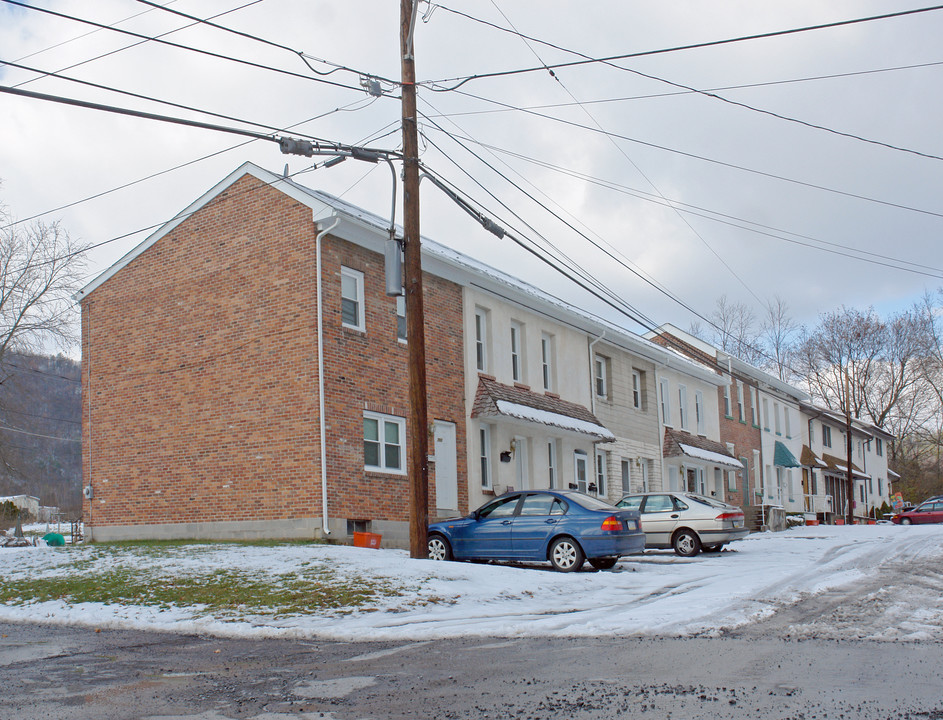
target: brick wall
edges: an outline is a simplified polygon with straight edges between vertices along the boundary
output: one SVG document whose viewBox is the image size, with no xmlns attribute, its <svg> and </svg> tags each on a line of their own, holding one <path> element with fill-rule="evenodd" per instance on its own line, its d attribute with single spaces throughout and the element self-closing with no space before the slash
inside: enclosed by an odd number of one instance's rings
<svg viewBox="0 0 943 720">
<path fill-rule="evenodd" d="M 321 517 L 317 377 L 315 235 L 310 208 L 245 175 L 95 290 L 82 303 L 83 351 L 83 461 L 86 484 L 93 484 L 94 500 L 85 502 L 84 515 L 90 527 L 218 522 L 271 521 Z M 395 337 L 395 301 L 384 295 L 382 256 L 329 237 L 324 240 L 325 362 L 329 511 L 333 517 L 406 521 L 406 477 L 370 476 L 363 470 L 363 411 L 366 405 L 406 416 L 406 349 Z M 426 274 L 427 341 L 430 416 L 458 423 L 459 492 L 465 484 L 460 287 Z M 367 335 L 342 330 L 340 323 L 340 264 L 365 271 Z"/>
</svg>

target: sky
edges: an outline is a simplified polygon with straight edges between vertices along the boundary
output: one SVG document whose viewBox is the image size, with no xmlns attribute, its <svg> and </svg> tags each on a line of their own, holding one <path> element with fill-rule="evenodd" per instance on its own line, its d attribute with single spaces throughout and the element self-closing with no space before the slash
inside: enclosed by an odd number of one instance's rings
<svg viewBox="0 0 943 720">
<path fill-rule="evenodd" d="M 798 527 L 783 532 L 754 534 L 727 546 L 723 552 L 682 559 L 669 550 L 622 558 L 613 571 L 558 574 L 545 567 L 410 560 L 406 551 L 321 545 L 246 546 L 238 544 L 201 544 L 164 547 L 91 545 L 3 549 L 0 579 L 12 582 L 86 573 L 127 571 L 140 580 L 211 575 L 216 571 L 237 568 L 260 580 L 328 567 L 352 578 L 389 580 L 403 589 L 399 595 L 378 600 L 356 612 L 263 616 L 236 611 L 224 618 L 191 606 L 170 607 L 55 601 L 0 605 L 0 622 L 36 622 L 116 629 L 141 629 L 244 638 L 314 638 L 343 641 L 427 640 L 458 637 L 713 636 L 765 617 L 815 595 L 857 588 L 836 610 L 788 627 L 791 638 L 845 639 L 860 638 L 891 642 L 939 642 L 943 637 L 943 609 L 938 568 L 943 558 L 943 525 Z"/>
<path fill-rule="evenodd" d="M 605 285 L 643 319 L 643 326 L 590 296 L 510 240 L 486 232 L 431 183 L 421 184 L 421 232 L 638 332 L 668 321 L 685 329 L 710 313 L 721 294 L 762 314 L 763 303 L 780 296 L 797 322 L 814 325 L 819 315 L 844 305 L 894 313 L 943 284 L 943 259 L 938 240 L 943 224 L 943 137 L 939 133 L 943 95 L 943 10 L 727 43 L 722 41 L 923 8 L 924 4 L 887 0 L 824 3 L 798 0 L 647 3 L 452 0 L 442 5 L 421 3 L 415 31 L 421 162 L 516 236 Z M 310 136 L 338 143 L 396 150 L 401 146 L 399 79 L 399 4 L 389 0 L 174 0 L 165 6 L 256 37 L 239 36 L 140 2 L 52 0 L 29 3 L 76 19 L 60 17 L 0 1 L 0 85 L 275 135 Z M 59 220 L 74 238 L 100 246 L 89 253 L 86 280 L 92 279 L 246 160 L 325 191 L 386 217 L 391 204 L 392 178 L 388 166 L 353 161 L 313 170 L 313 159 L 281 154 L 276 143 L 0 93 L 0 200 L 17 219 Z M 190 108 L 176 107 L 44 74 L 50 72 Z M 80 23 L 78 18 L 183 46 L 187 49 Z M 381 78 L 382 97 L 370 96 L 360 85 L 366 78 Z M 638 53 L 642 56 L 562 67 L 554 65 Z"/>
</svg>

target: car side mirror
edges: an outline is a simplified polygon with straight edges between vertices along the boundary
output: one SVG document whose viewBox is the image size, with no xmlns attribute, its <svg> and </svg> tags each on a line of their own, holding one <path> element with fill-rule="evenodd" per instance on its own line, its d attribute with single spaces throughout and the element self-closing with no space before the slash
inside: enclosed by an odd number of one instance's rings
<svg viewBox="0 0 943 720">
<path fill-rule="evenodd" d="M 470 515 L 470 517 L 476 521 L 480 520 L 480 515 L 478 510 L 474 510 Z"/>
</svg>

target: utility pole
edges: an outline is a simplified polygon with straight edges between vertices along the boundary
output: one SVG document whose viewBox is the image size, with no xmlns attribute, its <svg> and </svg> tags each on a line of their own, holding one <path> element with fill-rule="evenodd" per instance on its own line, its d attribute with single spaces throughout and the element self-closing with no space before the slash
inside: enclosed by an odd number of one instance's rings
<svg viewBox="0 0 943 720">
<path fill-rule="evenodd" d="M 848 370 L 846 367 L 844 380 L 845 398 L 846 440 L 847 461 L 847 510 L 846 525 L 854 525 L 854 515 L 853 508 L 855 500 L 852 462 L 853 458 L 853 447 L 851 417 L 851 406 L 850 383 Z"/>
<path fill-rule="evenodd" d="M 401 48 L 404 215 L 404 278 L 406 298 L 406 314 L 409 367 L 409 462 L 410 506 L 409 510 L 410 554 L 411 558 L 424 558 L 428 557 L 427 538 L 428 510 L 428 458 L 429 434 L 427 409 L 423 298 L 420 238 L 418 142 L 418 134 L 413 37 L 417 0 L 401 0 Z"/>
</svg>

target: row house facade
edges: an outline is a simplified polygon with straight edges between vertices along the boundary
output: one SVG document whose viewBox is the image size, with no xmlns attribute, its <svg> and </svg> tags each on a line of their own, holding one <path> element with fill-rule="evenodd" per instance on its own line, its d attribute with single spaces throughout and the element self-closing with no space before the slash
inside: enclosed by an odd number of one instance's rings
<svg viewBox="0 0 943 720">
<path fill-rule="evenodd" d="M 89 539 L 307 537 L 346 539 L 356 530 L 381 533 L 387 545 L 404 545 L 408 537 L 407 346 L 403 297 L 388 296 L 383 254 L 390 221 L 247 163 L 232 173 L 80 291 L 83 338 L 83 433 L 84 511 Z M 718 400 L 722 378 L 696 362 L 437 243 L 422 240 L 430 450 L 429 516 L 444 517 L 465 513 L 510 488 L 571 488 L 613 501 L 632 490 L 689 489 L 724 499 L 739 462 L 721 441 Z"/>
</svg>

